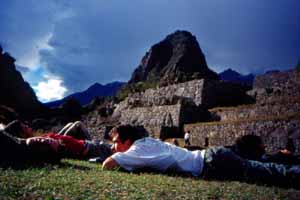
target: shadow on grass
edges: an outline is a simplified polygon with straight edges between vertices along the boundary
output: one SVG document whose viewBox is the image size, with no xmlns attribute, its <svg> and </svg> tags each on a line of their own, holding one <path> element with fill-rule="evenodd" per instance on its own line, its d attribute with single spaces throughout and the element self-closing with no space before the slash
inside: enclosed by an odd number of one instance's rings
<svg viewBox="0 0 300 200">
<path fill-rule="evenodd" d="M 64 169 L 68 168 L 85 171 L 88 170 L 92 169 L 91 167 L 79 165 L 74 163 L 65 162 L 61 162 L 59 159 L 59 161 L 47 162 L 42 162 L 28 161 L 18 162 L 10 161 L 1 162 L 0 164 L 0 168 L 5 169 L 22 170 L 33 168 L 37 168 L 42 169 L 40 168 L 60 169 L 58 168 Z"/>
<path fill-rule="evenodd" d="M 149 168 L 144 168 L 136 170 L 132 172 L 128 172 L 128 171 L 122 168 L 120 168 L 117 170 L 123 173 L 130 173 L 138 175 L 148 174 L 153 175 L 161 175 L 171 177 L 178 177 L 186 179 L 191 179 L 191 178 L 196 180 L 200 178 L 198 177 L 193 176 L 189 173 L 183 173 L 185 172 L 180 173 L 173 170 L 170 170 L 166 171 L 163 173 L 160 171 Z"/>
<path fill-rule="evenodd" d="M 300 190 L 300 181 L 298 182 L 283 182 L 279 181 L 275 182 L 267 182 L 248 180 L 236 179 L 232 178 L 232 179 L 225 178 L 219 177 L 221 178 L 204 178 L 192 176 L 190 173 L 180 173 L 170 170 L 163 173 L 159 171 L 151 169 L 146 168 L 144 169 L 140 169 L 129 173 L 138 174 L 136 175 L 151 174 L 155 175 L 157 174 L 165 176 L 174 177 L 179 177 L 185 179 L 191 179 L 209 181 L 225 182 L 229 184 L 231 183 L 229 182 L 238 182 L 243 183 L 260 186 L 267 187 L 271 188 L 275 186 L 276 187 L 285 189 L 289 189 L 294 188 L 292 189 Z M 124 173 L 129 172 L 125 170 L 121 168 L 120 167 L 119 171 Z"/>
</svg>

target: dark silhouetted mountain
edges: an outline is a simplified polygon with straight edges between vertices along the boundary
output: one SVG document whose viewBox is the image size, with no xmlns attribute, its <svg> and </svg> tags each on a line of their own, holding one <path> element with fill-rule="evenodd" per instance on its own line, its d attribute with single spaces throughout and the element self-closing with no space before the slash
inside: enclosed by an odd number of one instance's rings
<svg viewBox="0 0 300 200">
<path fill-rule="evenodd" d="M 96 83 L 89 87 L 87 90 L 80 92 L 72 94 L 60 100 L 55 101 L 47 103 L 45 103 L 46 106 L 51 107 L 56 107 L 60 105 L 70 98 L 73 98 L 79 101 L 81 105 L 85 105 L 91 102 L 94 98 L 99 96 L 104 97 L 111 96 L 115 96 L 117 92 L 124 84 L 123 82 L 114 82 L 104 85 L 102 85 L 98 83 Z"/>
<path fill-rule="evenodd" d="M 253 74 L 243 75 L 229 68 L 230 69 L 228 69 L 224 71 L 219 74 L 220 79 L 226 81 L 230 81 L 236 83 L 240 83 L 245 85 L 252 86 L 254 81 L 255 76 Z"/>
<path fill-rule="evenodd" d="M 0 48 L 0 89 L 1 93 L 0 100 L 0 105 L 4 105 L 14 109 L 18 114 L 19 112 L 20 117 L 26 118 L 30 118 L 35 117 L 40 114 L 44 111 L 44 107 L 38 100 L 33 90 L 27 82 L 25 82 L 20 72 L 16 70 L 16 67 L 14 63 L 15 59 L 6 52 L 4 54 L 2 48 Z"/>
<path fill-rule="evenodd" d="M 193 36 L 190 32 L 184 31 L 176 31 L 168 36 L 160 42 L 152 46 L 142 59 L 139 65 L 133 73 L 131 78 L 128 83 L 130 84 L 139 82 L 158 83 L 161 85 L 166 85 L 175 83 L 184 82 L 195 79 L 199 79 L 203 78 L 210 79 L 219 79 L 217 74 L 208 68 L 205 58 L 204 54 L 202 52 L 195 36 Z"/>
</svg>

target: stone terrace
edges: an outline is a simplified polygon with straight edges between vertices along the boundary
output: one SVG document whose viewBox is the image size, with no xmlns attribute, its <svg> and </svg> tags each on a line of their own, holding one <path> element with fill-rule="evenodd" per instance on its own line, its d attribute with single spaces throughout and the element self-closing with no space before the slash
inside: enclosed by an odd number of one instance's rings
<svg viewBox="0 0 300 200">
<path fill-rule="evenodd" d="M 208 110 L 213 114 L 213 118 L 217 121 L 208 123 L 186 124 L 184 128 L 191 131 L 191 141 L 192 145 L 202 146 L 205 144 L 205 140 L 208 140 L 210 146 L 219 145 L 232 145 L 237 137 L 247 134 L 251 134 L 260 135 L 263 139 L 267 146 L 267 151 L 272 152 L 285 147 L 288 139 L 292 139 L 297 153 L 300 153 L 300 98 L 300 75 L 297 71 L 292 70 L 285 72 L 271 72 L 256 78 L 253 90 L 252 90 L 247 93 L 256 98 L 256 103 L 251 105 L 246 105 L 234 107 L 220 107 Z"/>
<path fill-rule="evenodd" d="M 237 137 L 249 134 L 253 134 L 261 136 L 265 143 L 267 147 L 267 152 L 273 152 L 279 149 L 284 148 L 287 142 L 288 138 L 292 138 L 294 141 L 294 145 L 296 148 L 296 152 L 300 154 L 300 148 L 299 150 L 300 142 L 300 115 L 296 115 L 283 118 L 279 118 L 281 117 L 270 119 L 265 119 L 232 121 L 214 122 L 194 124 L 189 124 L 185 125 L 185 129 L 191 130 L 191 144 L 197 146 L 204 146 L 206 140 L 208 140 L 210 146 L 225 145 L 232 145 Z"/>
<path fill-rule="evenodd" d="M 136 93 L 129 96 L 123 101 L 119 103 L 113 114 L 113 118 L 119 118 L 119 121 L 123 124 L 142 125 L 146 127 L 157 127 L 148 131 L 157 130 L 161 130 L 162 127 L 182 127 L 183 124 L 195 122 L 208 119 L 208 115 L 207 108 L 216 106 L 217 105 L 232 105 L 243 102 L 246 97 L 245 92 L 243 87 L 239 85 L 220 81 L 202 79 L 200 80 L 195 80 L 183 83 L 171 85 L 155 89 L 149 89 L 142 93 Z M 153 135 L 159 135 L 159 133 L 150 133 Z"/>
</svg>

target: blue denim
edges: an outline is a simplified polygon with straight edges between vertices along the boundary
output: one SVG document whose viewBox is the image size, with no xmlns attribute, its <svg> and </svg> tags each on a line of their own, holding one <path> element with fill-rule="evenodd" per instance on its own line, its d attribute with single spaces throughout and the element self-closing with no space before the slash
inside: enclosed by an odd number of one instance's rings
<svg viewBox="0 0 300 200">
<path fill-rule="evenodd" d="M 299 188 L 300 182 L 300 165 L 287 165 L 271 163 L 265 163 L 257 161 L 244 159 L 229 149 L 224 147 L 214 147 L 206 150 L 204 160 L 204 167 L 202 175 L 204 179 L 216 179 L 237 180 L 249 182 L 256 182 L 268 184 L 285 186 L 290 187 L 295 187 Z"/>
<path fill-rule="evenodd" d="M 85 141 L 86 148 L 88 148 L 88 151 L 86 157 L 89 158 L 93 158 L 97 157 L 98 159 L 102 160 L 102 162 L 108 157 L 112 155 L 111 145 L 102 142 L 86 140 Z"/>
</svg>

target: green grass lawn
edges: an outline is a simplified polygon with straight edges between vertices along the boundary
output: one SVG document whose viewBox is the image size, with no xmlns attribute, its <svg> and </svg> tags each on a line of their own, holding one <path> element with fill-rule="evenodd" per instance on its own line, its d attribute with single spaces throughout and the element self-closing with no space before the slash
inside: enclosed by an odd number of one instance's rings
<svg viewBox="0 0 300 200">
<path fill-rule="evenodd" d="M 0 168 L 0 199 L 268 199 L 300 199 L 300 190 L 286 189 L 275 187 L 258 186 L 253 184 L 249 184 L 237 182 L 229 182 L 207 181 L 189 177 L 175 176 L 152 173 L 129 173 L 118 171 L 102 171 L 100 164 L 92 164 L 85 161 L 63 160 L 61 165 L 47 165 L 40 167 L 33 167 L 21 169 L 4 168 Z"/>
</svg>

